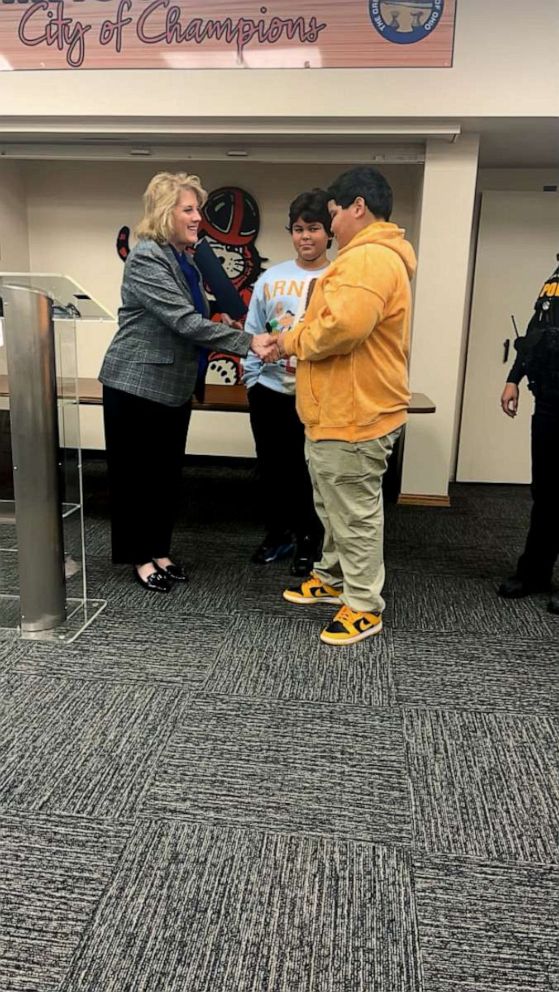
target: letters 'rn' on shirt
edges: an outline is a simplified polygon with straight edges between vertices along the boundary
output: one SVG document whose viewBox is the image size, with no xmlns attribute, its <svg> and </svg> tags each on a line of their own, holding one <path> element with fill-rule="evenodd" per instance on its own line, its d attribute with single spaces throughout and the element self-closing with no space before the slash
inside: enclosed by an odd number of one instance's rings
<svg viewBox="0 0 559 992">
<path fill-rule="evenodd" d="M 330 263 L 320 269 L 310 270 L 304 269 L 293 259 L 272 267 L 261 275 L 255 285 L 244 329 L 251 334 L 266 332 L 266 324 L 278 333 L 292 329 L 303 317 L 316 281 L 327 269 Z M 262 362 L 252 351 L 243 361 L 244 371 L 243 380 L 248 389 L 258 383 L 278 392 L 293 395 L 295 391 L 295 381 L 296 361 L 294 357 L 267 364 Z"/>
</svg>

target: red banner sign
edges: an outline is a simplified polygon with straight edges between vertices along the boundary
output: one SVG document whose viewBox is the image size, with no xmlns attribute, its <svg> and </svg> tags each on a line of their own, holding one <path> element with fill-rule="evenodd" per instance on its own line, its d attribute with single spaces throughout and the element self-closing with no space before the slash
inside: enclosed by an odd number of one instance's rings
<svg viewBox="0 0 559 992">
<path fill-rule="evenodd" d="M 456 0 L 243 0 L 242 4 L 229 0 L 45 0 L 0 0 L 0 70 L 58 69 L 213 68 L 276 68 L 450 67 L 452 63 Z"/>
</svg>

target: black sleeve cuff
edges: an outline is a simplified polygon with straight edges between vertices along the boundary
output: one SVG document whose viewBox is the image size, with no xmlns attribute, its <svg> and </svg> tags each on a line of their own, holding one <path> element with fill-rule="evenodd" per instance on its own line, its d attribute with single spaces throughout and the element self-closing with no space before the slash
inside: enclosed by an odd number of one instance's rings
<svg viewBox="0 0 559 992">
<path fill-rule="evenodd" d="M 507 383 L 513 383 L 517 385 L 519 384 L 526 374 L 521 361 L 517 359 L 508 374 L 507 379 Z"/>
</svg>

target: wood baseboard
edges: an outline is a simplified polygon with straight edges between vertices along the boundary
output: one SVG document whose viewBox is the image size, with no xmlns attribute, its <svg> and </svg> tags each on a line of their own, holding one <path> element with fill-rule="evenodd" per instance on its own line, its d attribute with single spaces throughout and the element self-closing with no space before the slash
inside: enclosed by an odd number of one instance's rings
<svg viewBox="0 0 559 992">
<path fill-rule="evenodd" d="M 450 507 L 450 500 L 449 496 L 437 495 L 409 494 L 400 494 L 397 501 L 397 505 L 414 505 L 440 507 Z"/>
</svg>

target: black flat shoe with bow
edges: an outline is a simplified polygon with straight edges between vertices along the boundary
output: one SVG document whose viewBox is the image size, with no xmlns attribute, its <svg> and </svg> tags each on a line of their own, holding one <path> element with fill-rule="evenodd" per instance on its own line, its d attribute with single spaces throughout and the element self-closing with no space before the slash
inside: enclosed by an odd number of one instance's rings
<svg viewBox="0 0 559 992">
<path fill-rule="evenodd" d="M 135 565 L 133 568 L 133 575 L 140 585 L 145 589 L 152 592 L 167 593 L 170 591 L 170 582 L 158 570 L 148 575 L 146 579 L 141 577 Z"/>
<path fill-rule="evenodd" d="M 172 582 L 180 582 L 184 583 L 188 581 L 189 577 L 184 568 L 181 564 L 175 563 L 168 566 L 161 566 L 153 559 L 153 563 L 159 575 Z"/>
</svg>

